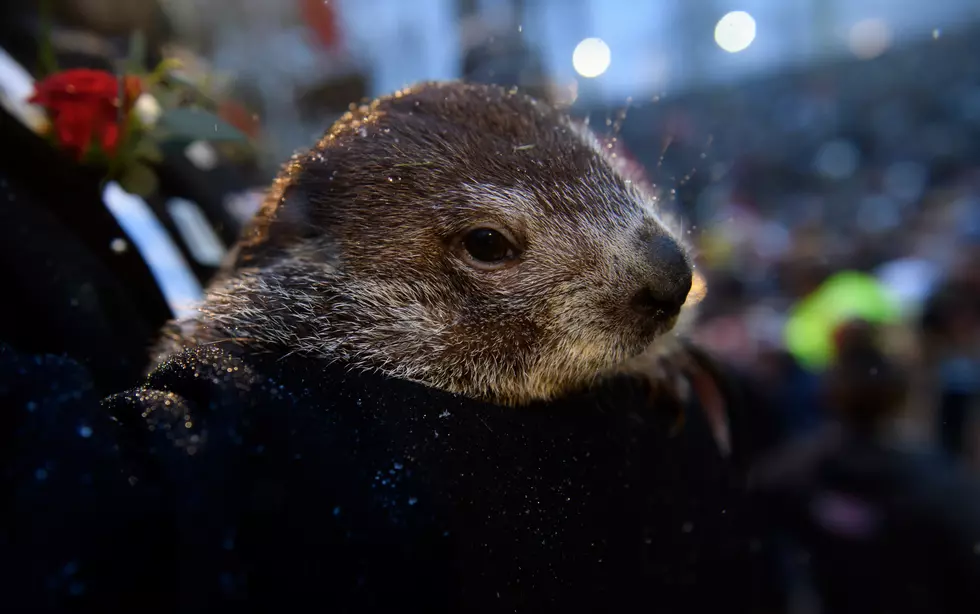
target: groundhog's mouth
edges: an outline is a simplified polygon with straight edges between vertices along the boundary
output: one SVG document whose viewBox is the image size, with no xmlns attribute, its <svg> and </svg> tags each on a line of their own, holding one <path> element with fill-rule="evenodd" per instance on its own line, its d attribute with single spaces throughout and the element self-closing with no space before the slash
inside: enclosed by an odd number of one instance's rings
<svg viewBox="0 0 980 614">
<path fill-rule="evenodd" d="M 665 337 L 674 330 L 680 319 L 679 313 L 666 319 L 651 323 L 644 323 L 641 327 L 641 333 L 622 346 L 621 360 L 617 361 L 620 365 L 630 362 L 657 348 Z"/>
<path fill-rule="evenodd" d="M 644 348 L 658 338 L 671 331 L 676 325 L 680 316 L 680 311 L 673 314 L 665 314 L 664 317 L 655 319 L 644 319 L 639 325 L 640 330 L 638 337 L 640 338 L 639 345 Z"/>
<path fill-rule="evenodd" d="M 599 374 L 618 371 L 624 366 L 643 356 L 658 346 L 658 342 L 666 336 L 674 328 L 680 316 L 674 316 L 670 319 L 650 324 L 643 324 L 641 330 L 620 338 L 619 342 L 609 347 L 605 354 L 600 354 L 601 350 L 594 355 L 596 361 L 593 366 Z"/>
</svg>

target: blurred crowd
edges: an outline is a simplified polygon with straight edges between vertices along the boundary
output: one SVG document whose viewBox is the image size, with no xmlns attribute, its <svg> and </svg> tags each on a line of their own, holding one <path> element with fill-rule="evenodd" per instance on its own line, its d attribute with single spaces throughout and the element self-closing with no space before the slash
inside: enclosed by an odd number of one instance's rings
<svg viewBox="0 0 980 614">
<path fill-rule="evenodd" d="M 802 434 L 825 420 L 814 393 L 832 356 L 831 336 L 835 326 L 853 317 L 867 317 L 888 330 L 880 342 L 889 355 L 909 367 L 913 385 L 904 411 L 895 419 L 898 434 L 939 443 L 958 457 L 975 463 L 979 452 L 974 404 L 980 378 L 978 365 L 980 230 L 980 57 L 975 31 L 936 32 L 931 39 L 869 60 L 845 60 L 719 89 L 641 104 L 630 110 L 618 136 L 647 169 L 665 201 L 673 204 L 690 220 L 689 233 L 710 283 L 695 333 L 704 344 L 767 381 L 781 398 L 783 434 Z M 819 323 L 806 323 L 815 339 L 802 339 L 803 317 L 815 319 L 809 302 L 829 285 L 840 284 L 843 271 L 855 285 Z"/>
</svg>

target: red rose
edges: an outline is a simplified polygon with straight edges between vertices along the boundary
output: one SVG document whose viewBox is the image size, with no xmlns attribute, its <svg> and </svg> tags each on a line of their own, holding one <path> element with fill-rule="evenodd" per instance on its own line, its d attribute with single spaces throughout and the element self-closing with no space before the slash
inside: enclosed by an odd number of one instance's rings
<svg viewBox="0 0 980 614">
<path fill-rule="evenodd" d="M 141 91 L 141 85 L 138 78 L 130 76 L 124 77 L 124 100 L 120 101 L 119 80 L 113 75 L 104 71 L 85 69 L 74 69 L 55 74 L 37 84 L 30 101 L 45 108 L 51 120 L 59 143 L 79 160 L 83 158 L 95 137 L 106 155 L 114 156 L 119 143 L 123 123 Z"/>
</svg>

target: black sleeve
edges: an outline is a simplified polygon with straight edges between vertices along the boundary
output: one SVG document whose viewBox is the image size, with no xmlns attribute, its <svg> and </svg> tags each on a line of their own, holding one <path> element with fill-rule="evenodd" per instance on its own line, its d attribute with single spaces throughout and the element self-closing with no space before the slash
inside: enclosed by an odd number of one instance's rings
<svg viewBox="0 0 980 614">
<path fill-rule="evenodd" d="M 689 351 L 699 367 L 706 371 L 717 386 L 723 399 L 732 445 L 731 461 L 741 489 L 746 488 L 747 475 L 752 465 L 767 452 L 775 448 L 779 441 L 779 432 L 774 407 L 760 385 L 751 377 L 731 366 L 721 363 L 700 349 L 690 345 Z M 752 556 L 746 560 L 747 570 L 742 570 L 756 612 L 784 612 L 789 604 L 789 596 L 783 581 L 783 554 L 776 533 L 763 512 L 761 500 L 755 496 L 746 496 L 744 510 L 745 526 L 750 536 Z"/>
<path fill-rule="evenodd" d="M 718 386 L 723 398 L 733 446 L 732 461 L 744 472 L 765 452 L 774 448 L 781 440 L 780 422 L 778 418 L 778 409 L 757 380 L 740 369 L 715 359 L 706 352 L 691 345 L 688 350 L 699 366 L 709 374 Z"/>
<path fill-rule="evenodd" d="M 258 525 L 263 528 L 252 542 L 274 559 L 260 577 L 276 579 L 274 571 L 287 555 L 278 520 L 285 518 L 283 489 L 289 489 L 289 420 L 276 411 L 286 406 L 276 396 L 283 394 L 277 386 L 216 352 L 203 351 L 158 367 L 142 386 L 99 400 L 88 372 L 70 359 L 19 354 L 0 346 L 0 391 L 4 512 L 0 542 L 0 590 L 10 611 L 155 612 L 196 612 L 219 603 L 246 611 L 244 577 L 249 574 L 244 562 L 258 560 L 235 546 L 240 533 Z"/>
<path fill-rule="evenodd" d="M 158 557 L 174 540 L 161 492 L 129 471 L 118 446 L 120 425 L 100 409 L 90 374 L 75 362 L 61 357 L 21 355 L 0 344 L 0 453 L 2 460 L 3 521 L 0 525 L 0 587 L 5 611 L 63 612 L 70 611 L 167 611 L 164 596 L 159 570 L 167 563 Z"/>
</svg>

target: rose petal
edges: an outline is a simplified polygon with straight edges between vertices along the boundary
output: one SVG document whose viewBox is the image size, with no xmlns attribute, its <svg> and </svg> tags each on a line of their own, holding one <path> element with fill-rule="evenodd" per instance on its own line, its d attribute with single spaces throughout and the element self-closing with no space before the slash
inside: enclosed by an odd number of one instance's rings
<svg viewBox="0 0 980 614">
<path fill-rule="evenodd" d="M 59 110 L 53 121 L 59 142 L 65 149 L 72 153 L 79 159 L 83 157 L 89 146 L 95 129 L 96 115 L 90 106 L 78 104 L 66 106 Z"/>
<path fill-rule="evenodd" d="M 110 157 L 115 156 L 120 138 L 120 129 L 117 123 L 110 123 L 105 126 L 101 134 L 101 145 L 106 154 L 110 156 Z"/>
<path fill-rule="evenodd" d="M 111 100 L 118 97 L 118 80 L 114 75 L 105 71 L 86 69 L 74 69 L 52 75 L 35 85 L 35 94 L 32 98 L 37 99 L 39 104 L 46 106 L 66 103 L 71 100 L 82 98 Z"/>
<path fill-rule="evenodd" d="M 59 142 L 63 148 L 72 153 L 78 158 L 82 158 L 90 146 L 93 138 L 97 138 L 103 150 L 111 156 L 116 154 L 122 137 L 121 123 L 141 92 L 142 84 L 138 77 L 131 75 L 123 77 L 123 100 L 120 100 L 120 83 L 116 76 L 106 71 L 87 69 L 74 69 L 52 75 L 38 83 L 30 101 L 47 109 Z"/>
</svg>

